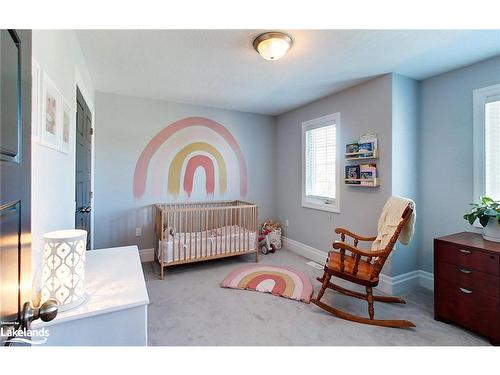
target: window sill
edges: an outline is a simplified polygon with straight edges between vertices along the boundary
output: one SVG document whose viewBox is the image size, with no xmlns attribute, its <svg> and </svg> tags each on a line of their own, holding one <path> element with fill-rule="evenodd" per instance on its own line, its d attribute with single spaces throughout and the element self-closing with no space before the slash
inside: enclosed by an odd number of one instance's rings
<svg viewBox="0 0 500 375">
<path fill-rule="evenodd" d="M 340 213 L 340 208 L 338 204 L 329 204 L 315 203 L 307 201 L 303 201 L 302 203 L 302 207 L 324 211 L 336 213 Z"/>
</svg>

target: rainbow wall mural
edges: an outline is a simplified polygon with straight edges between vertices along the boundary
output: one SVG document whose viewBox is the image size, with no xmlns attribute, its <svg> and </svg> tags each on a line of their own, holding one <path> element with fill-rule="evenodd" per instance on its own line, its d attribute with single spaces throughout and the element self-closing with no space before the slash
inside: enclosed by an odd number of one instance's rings
<svg viewBox="0 0 500 375">
<path fill-rule="evenodd" d="M 142 198 L 146 193 L 147 188 L 155 197 L 170 196 L 191 198 L 195 190 L 209 196 L 217 194 L 223 196 L 227 194 L 244 197 L 247 193 L 247 166 L 239 144 L 227 128 L 215 121 L 202 117 L 188 117 L 172 123 L 165 127 L 151 139 L 142 152 L 136 164 L 133 182 L 133 193 L 135 198 Z M 200 185 L 204 176 L 204 190 L 195 184 Z"/>
</svg>

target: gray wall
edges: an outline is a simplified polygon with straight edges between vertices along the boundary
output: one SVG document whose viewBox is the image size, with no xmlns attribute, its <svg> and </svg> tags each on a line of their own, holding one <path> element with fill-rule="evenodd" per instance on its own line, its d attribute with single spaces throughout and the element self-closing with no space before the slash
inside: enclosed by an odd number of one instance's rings
<svg viewBox="0 0 500 375">
<path fill-rule="evenodd" d="M 420 211 L 421 243 L 419 265 L 421 269 L 431 272 L 433 268 L 433 238 L 459 231 L 470 231 L 475 230 L 461 217 L 469 208 L 468 204 L 477 199 L 473 194 L 473 112 L 472 93 L 474 89 L 500 83 L 500 56 L 428 79 L 421 82 L 420 140 L 419 155 L 420 159 L 419 184 L 421 198 Z"/>
<path fill-rule="evenodd" d="M 154 100 L 100 93 L 96 93 L 95 194 L 95 248 L 137 244 L 143 249 L 153 247 L 153 238 L 150 205 L 159 201 L 168 202 L 172 199 L 166 196 L 161 200 L 147 193 L 142 199 L 135 199 L 132 192 L 133 176 L 136 162 L 143 149 L 153 136 L 170 123 L 183 118 L 193 116 L 206 117 L 222 124 L 231 132 L 238 142 L 245 157 L 248 169 L 248 194 L 245 199 L 257 203 L 261 211 L 261 219 L 272 216 L 275 211 L 273 194 L 273 168 L 275 137 L 275 121 L 273 117 Z M 142 237 L 135 237 L 135 227 L 143 227 Z M 238 197 L 216 197 L 214 199 Z"/>
<path fill-rule="evenodd" d="M 377 220 L 385 202 L 391 194 L 391 138 L 392 104 L 391 100 L 392 82 L 391 75 L 386 75 L 314 102 L 279 116 L 277 120 L 276 149 L 276 162 L 275 166 L 277 175 L 275 193 L 278 219 L 283 223 L 288 219 L 290 227 L 284 227 L 284 236 L 324 251 L 329 251 L 334 238 L 333 227 L 347 227 L 361 234 L 369 235 L 376 234 Z M 332 213 L 301 207 L 301 126 L 302 122 L 340 111 L 341 118 L 340 137 L 341 147 L 350 141 L 355 140 L 364 133 L 377 132 L 379 140 L 380 157 L 377 163 L 382 186 L 376 188 L 354 187 L 341 184 L 340 199 L 340 213 Z M 342 159 L 342 176 L 343 176 L 344 164 Z"/>
<path fill-rule="evenodd" d="M 418 191 L 418 166 L 419 162 L 418 155 L 419 119 L 419 82 L 398 74 L 392 74 L 392 81 L 392 194 L 413 199 L 416 204 L 417 220 L 420 220 L 419 208 L 420 202 Z M 398 242 L 392 255 L 390 265 L 383 271 L 392 275 L 397 275 L 418 269 L 418 252 L 420 240 L 419 223 L 416 224 L 414 236 L 409 244 L 405 246 Z"/>
</svg>

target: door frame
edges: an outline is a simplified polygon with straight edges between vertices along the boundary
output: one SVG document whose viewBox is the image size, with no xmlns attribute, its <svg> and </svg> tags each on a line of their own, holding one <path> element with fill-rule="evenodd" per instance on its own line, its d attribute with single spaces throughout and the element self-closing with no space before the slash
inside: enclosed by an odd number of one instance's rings
<svg viewBox="0 0 500 375">
<path fill-rule="evenodd" d="M 77 98 L 76 92 L 78 87 L 92 115 L 92 127 L 93 131 L 91 147 L 91 192 L 93 193 L 90 200 L 92 208 L 90 220 L 91 222 L 91 234 L 90 249 L 94 249 L 94 236 L 95 228 L 94 221 L 95 203 L 94 205 L 95 197 L 94 183 L 95 179 L 95 163 L 94 159 L 95 155 L 95 112 L 94 103 L 91 98 L 89 91 L 77 66 L 75 67 L 74 102 L 75 106 L 74 111 L 75 120 L 76 118 L 77 104 L 76 106 Z M 76 149 L 76 126 L 74 130 L 75 134 L 74 141 L 75 151 Z M 76 201 L 73 212 L 76 212 Z M 76 151 L 75 153 L 75 164 L 76 162 Z M 74 122 L 76 125 L 76 120 Z"/>
</svg>

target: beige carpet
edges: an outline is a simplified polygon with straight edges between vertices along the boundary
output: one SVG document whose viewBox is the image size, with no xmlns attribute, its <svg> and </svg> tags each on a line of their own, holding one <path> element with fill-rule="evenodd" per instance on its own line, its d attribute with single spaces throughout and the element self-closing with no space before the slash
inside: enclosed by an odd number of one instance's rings
<svg viewBox="0 0 500 375">
<path fill-rule="evenodd" d="M 433 320 L 433 297 L 431 291 L 420 288 L 402 296 L 407 300 L 407 305 L 393 305 L 375 302 L 375 317 L 388 319 L 393 318 L 406 319 L 415 323 L 417 327 L 411 330 L 384 328 L 353 323 L 333 317 L 314 305 L 294 302 L 267 294 L 220 288 L 219 284 L 234 268 L 253 262 L 255 256 L 245 256 L 167 268 L 165 280 L 158 280 L 159 267 L 150 262 L 143 265 L 151 303 L 148 308 L 148 335 L 149 345 L 357 345 L 490 345 L 487 340 L 455 326 Z M 261 256 L 261 263 L 292 267 L 308 275 L 317 293 L 320 284 L 314 279 L 323 272 L 305 264 L 308 260 L 282 248 L 277 253 Z M 338 294 L 328 290 L 323 298 L 327 302 L 346 310 L 359 314 L 367 314 L 366 302 Z"/>
</svg>

